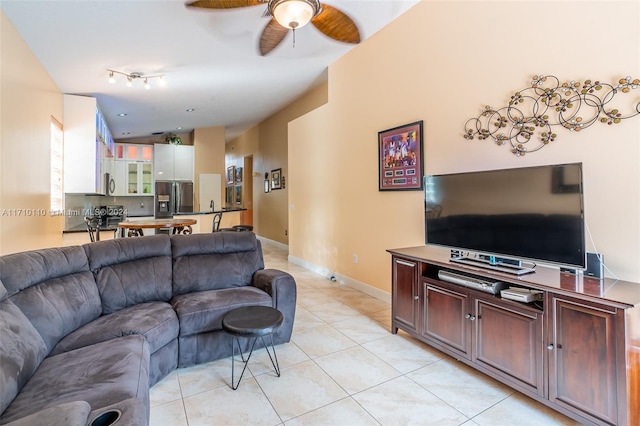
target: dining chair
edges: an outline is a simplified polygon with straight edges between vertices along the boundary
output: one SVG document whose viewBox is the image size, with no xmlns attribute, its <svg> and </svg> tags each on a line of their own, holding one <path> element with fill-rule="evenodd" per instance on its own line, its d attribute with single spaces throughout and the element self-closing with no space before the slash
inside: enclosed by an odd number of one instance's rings
<svg viewBox="0 0 640 426">
<path fill-rule="evenodd" d="M 100 241 L 100 231 L 98 221 L 98 219 L 94 217 L 85 217 L 84 219 L 91 242 Z"/>
</svg>

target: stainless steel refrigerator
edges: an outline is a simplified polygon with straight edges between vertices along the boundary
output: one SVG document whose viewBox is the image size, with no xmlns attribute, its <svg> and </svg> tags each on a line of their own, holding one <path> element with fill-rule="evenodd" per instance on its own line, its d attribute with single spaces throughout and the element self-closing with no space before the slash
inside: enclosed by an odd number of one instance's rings
<svg viewBox="0 0 640 426">
<path fill-rule="evenodd" d="M 175 213 L 186 213 L 193 212 L 194 196 L 193 181 L 156 181 L 155 186 L 155 218 L 172 218 Z"/>
</svg>

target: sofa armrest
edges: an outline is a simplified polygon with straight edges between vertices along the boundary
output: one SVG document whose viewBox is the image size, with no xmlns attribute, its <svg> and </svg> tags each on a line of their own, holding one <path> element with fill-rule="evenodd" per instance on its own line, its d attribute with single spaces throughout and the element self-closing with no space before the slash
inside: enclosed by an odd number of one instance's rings
<svg viewBox="0 0 640 426">
<path fill-rule="evenodd" d="M 297 288 L 294 277 L 284 271 L 273 269 L 256 270 L 252 278 L 252 286 L 260 289 L 271 295 L 273 302 L 273 307 L 282 312 L 284 319 L 284 324 L 276 334 L 276 343 L 288 342 L 291 336 L 291 332 L 295 315 L 296 300 L 297 294 Z"/>
<path fill-rule="evenodd" d="M 74 401 L 47 408 L 40 411 L 6 424 L 6 426 L 42 426 L 57 425 L 80 426 L 85 426 L 91 412 L 91 406 L 85 401 Z"/>
<path fill-rule="evenodd" d="M 274 269 L 263 269 L 255 272 L 252 278 L 252 286 L 260 289 L 268 293 L 272 298 L 277 299 L 280 292 L 285 293 L 292 292 L 295 298 L 296 292 L 296 284 L 294 278 L 289 274 L 283 271 Z"/>
</svg>

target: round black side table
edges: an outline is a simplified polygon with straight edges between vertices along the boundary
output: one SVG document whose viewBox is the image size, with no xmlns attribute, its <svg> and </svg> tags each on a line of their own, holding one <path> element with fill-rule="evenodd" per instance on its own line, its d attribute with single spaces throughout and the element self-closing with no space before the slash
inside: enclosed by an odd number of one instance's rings
<svg viewBox="0 0 640 426">
<path fill-rule="evenodd" d="M 281 312 L 271 307 L 263 306 L 247 306 L 232 310 L 225 315 L 222 321 L 222 327 L 224 331 L 232 336 L 232 390 L 237 389 L 248 364 L 257 340 L 260 338 L 269 356 L 277 376 L 280 377 L 280 371 L 275 349 L 273 342 L 273 334 L 280 326 L 283 322 L 283 316 Z M 235 383 L 235 351 L 236 343 L 244 366 L 237 383 Z M 249 354 L 245 360 L 239 340 L 240 337 L 253 339 L 250 348 Z M 271 346 L 273 353 L 273 358 L 264 339 L 265 336 L 270 336 L 271 340 Z"/>
</svg>

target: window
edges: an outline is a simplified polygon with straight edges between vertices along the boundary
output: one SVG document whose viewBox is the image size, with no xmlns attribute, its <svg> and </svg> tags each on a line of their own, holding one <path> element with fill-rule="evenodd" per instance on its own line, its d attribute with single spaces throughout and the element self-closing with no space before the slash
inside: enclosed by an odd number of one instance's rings
<svg viewBox="0 0 640 426">
<path fill-rule="evenodd" d="M 62 124 L 52 116 L 51 119 L 51 179 L 50 202 L 50 208 L 52 212 L 62 212 L 64 208 L 63 175 L 63 135 Z"/>
</svg>

